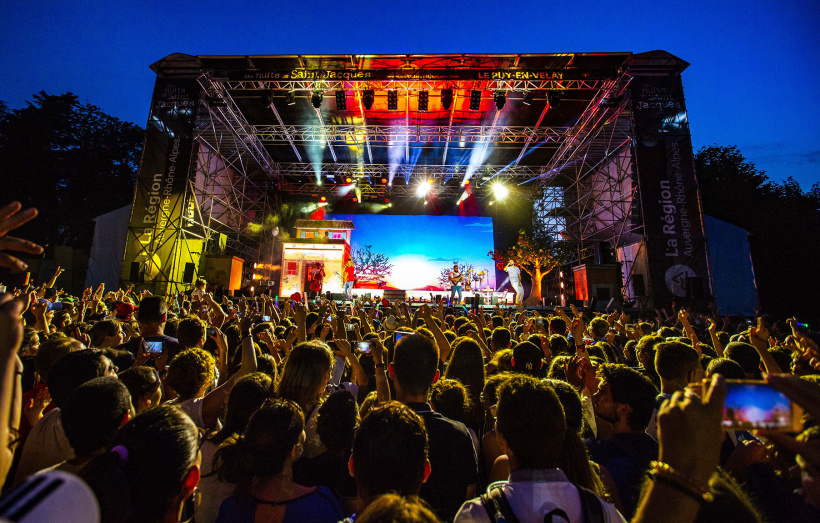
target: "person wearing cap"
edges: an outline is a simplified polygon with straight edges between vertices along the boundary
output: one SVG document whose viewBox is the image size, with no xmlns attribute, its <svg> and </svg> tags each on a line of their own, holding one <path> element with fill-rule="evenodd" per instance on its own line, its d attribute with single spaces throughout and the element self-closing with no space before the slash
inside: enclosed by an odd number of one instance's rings
<svg viewBox="0 0 820 523">
<path fill-rule="evenodd" d="M 344 295 L 347 300 L 352 300 L 353 297 L 352 293 L 355 281 L 355 271 L 354 264 L 352 258 L 347 260 L 344 269 Z"/>
<path fill-rule="evenodd" d="M 542 359 L 543 353 L 534 343 L 528 341 L 517 344 L 513 349 L 512 365 L 515 372 L 521 373 L 540 378 L 543 374 L 544 363 Z"/>
</svg>

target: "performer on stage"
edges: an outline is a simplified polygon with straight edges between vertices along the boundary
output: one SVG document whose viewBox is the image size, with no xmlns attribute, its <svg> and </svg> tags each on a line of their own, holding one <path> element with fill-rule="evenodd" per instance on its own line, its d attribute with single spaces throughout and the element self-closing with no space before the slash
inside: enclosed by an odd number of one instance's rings
<svg viewBox="0 0 820 523">
<path fill-rule="evenodd" d="M 321 294 L 323 282 L 325 275 L 325 273 L 322 262 L 316 262 L 310 273 L 311 279 L 310 290 L 313 291 L 313 298 L 317 298 L 319 294 Z"/>
<path fill-rule="evenodd" d="M 520 269 L 517 265 L 510 261 L 505 268 L 506 272 L 508 273 L 510 282 L 515 290 L 516 294 L 516 303 L 518 304 L 523 301 L 523 294 L 524 292 L 523 287 L 520 281 Z"/>
<path fill-rule="evenodd" d="M 347 300 L 353 300 L 353 295 L 352 293 L 355 281 L 355 273 L 354 264 L 352 259 L 348 259 L 345 265 L 344 270 L 344 295 Z"/>
<path fill-rule="evenodd" d="M 449 274 L 449 279 L 451 283 L 451 294 L 450 298 L 452 302 L 456 294 L 458 295 L 458 301 L 454 303 L 462 303 L 462 291 L 463 289 L 461 284 L 463 277 L 462 273 L 460 271 L 457 263 L 453 265 L 453 270 Z"/>
</svg>

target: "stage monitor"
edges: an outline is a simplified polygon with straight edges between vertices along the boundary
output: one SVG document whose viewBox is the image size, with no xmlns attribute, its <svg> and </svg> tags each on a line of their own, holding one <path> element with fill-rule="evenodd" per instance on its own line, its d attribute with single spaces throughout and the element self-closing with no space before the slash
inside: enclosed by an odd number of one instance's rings
<svg viewBox="0 0 820 523">
<path fill-rule="evenodd" d="M 351 251 L 357 274 L 357 288 L 372 288 L 433 291 L 449 291 L 450 283 L 447 276 L 457 262 L 464 273 L 470 272 L 472 288 L 496 288 L 494 264 L 487 252 L 494 250 L 493 221 L 491 217 L 477 217 L 410 215 L 352 214 L 332 214 L 324 217 L 328 220 L 351 220 L 355 227 L 351 235 Z"/>
</svg>

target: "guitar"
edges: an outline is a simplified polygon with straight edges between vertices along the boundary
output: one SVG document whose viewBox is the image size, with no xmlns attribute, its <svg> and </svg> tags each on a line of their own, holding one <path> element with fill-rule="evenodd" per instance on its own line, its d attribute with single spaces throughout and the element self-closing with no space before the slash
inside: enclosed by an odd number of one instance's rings
<svg viewBox="0 0 820 523">
<path fill-rule="evenodd" d="M 452 271 L 448 277 L 448 278 L 452 285 L 459 285 L 462 279 L 463 275 L 459 272 L 452 273 Z"/>
</svg>

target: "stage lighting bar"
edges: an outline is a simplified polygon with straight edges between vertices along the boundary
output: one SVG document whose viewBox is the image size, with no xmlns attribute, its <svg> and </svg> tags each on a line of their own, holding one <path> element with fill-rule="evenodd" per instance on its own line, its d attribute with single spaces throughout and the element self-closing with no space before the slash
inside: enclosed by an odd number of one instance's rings
<svg viewBox="0 0 820 523">
<path fill-rule="evenodd" d="M 523 100 L 522 99 L 523 104 L 527 105 L 531 105 L 531 104 L 533 100 L 533 95 L 532 91 L 524 91 Z"/>
<path fill-rule="evenodd" d="M 563 94 L 559 91 L 552 90 L 547 92 L 547 97 L 548 103 L 551 108 L 556 108 L 560 105 Z"/>
<path fill-rule="evenodd" d="M 335 92 L 336 108 L 337 111 L 346 111 L 346 91 L 342 90 L 338 90 Z"/>
<path fill-rule="evenodd" d="M 296 102 L 296 92 L 293 90 L 287 92 L 285 97 L 287 105 L 294 105 Z"/>
<path fill-rule="evenodd" d="M 316 109 L 320 109 L 322 104 L 323 98 L 323 94 L 321 90 L 314 90 L 311 95 L 311 102 L 312 106 Z"/>
<path fill-rule="evenodd" d="M 375 98 L 375 91 L 371 89 L 367 89 L 362 92 L 362 103 L 365 109 L 366 110 L 370 110 L 374 102 Z"/>
<path fill-rule="evenodd" d="M 504 107 L 506 103 L 506 91 L 500 90 L 495 91 L 493 96 L 494 100 L 497 110 L 501 111 Z"/>
<path fill-rule="evenodd" d="M 469 107 L 469 111 L 479 111 L 481 104 L 481 98 L 482 94 L 481 91 L 475 90 L 471 91 Z"/>
<path fill-rule="evenodd" d="M 398 91 L 394 90 L 388 90 L 387 97 L 388 100 L 387 107 L 388 111 L 393 111 L 398 110 Z"/>
<path fill-rule="evenodd" d="M 418 99 L 418 111 L 428 111 L 429 95 L 428 91 L 425 90 L 419 92 Z"/>
<path fill-rule="evenodd" d="M 441 102 L 443 110 L 449 110 L 453 102 L 453 90 L 448 88 L 441 91 Z"/>
</svg>

